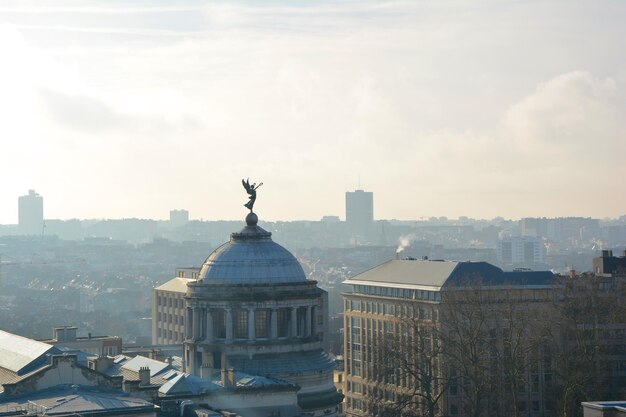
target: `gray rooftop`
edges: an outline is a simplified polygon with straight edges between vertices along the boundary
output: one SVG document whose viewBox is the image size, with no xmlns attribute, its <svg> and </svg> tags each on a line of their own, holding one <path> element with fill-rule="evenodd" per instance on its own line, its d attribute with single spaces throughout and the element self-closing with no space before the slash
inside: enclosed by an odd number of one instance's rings
<svg viewBox="0 0 626 417">
<path fill-rule="evenodd" d="M 142 410 L 151 412 L 155 409 L 154 405 L 142 399 L 129 397 L 126 393 L 93 387 L 87 387 L 72 385 L 60 385 L 55 387 L 34 392 L 26 395 L 11 399 L 11 401 L 0 403 L 0 412 L 14 410 L 29 410 L 40 415 L 72 415 L 76 413 L 84 413 L 105 412 L 110 413 L 119 412 L 119 415 L 136 412 Z"/>
<path fill-rule="evenodd" d="M 506 272 L 499 268 L 486 262 L 472 262 L 425 260 L 410 260 L 391 260 L 384 263 L 344 281 L 345 284 L 361 285 L 438 290 L 445 286 L 462 286 L 470 284 L 492 285 L 501 286 L 505 285 L 544 286 L 553 285 L 554 275 L 549 271 L 522 271 Z"/>
<path fill-rule="evenodd" d="M 33 363 L 41 359 L 46 353 L 56 352 L 57 350 L 54 346 L 6 332 L 0 330 L 0 367 L 18 374 L 25 372 Z"/>
<path fill-rule="evenodd" d="M 366 284 L 380 284 L 385 287 L 389 284 L 396 284 L 419 287 L 427 287 L 438 289 L 442 287 L 459 263 L 455 261 L 433 261 L 411 260 L 389 260 L 389 261 L 370 269 L 343 282 L 349 284 L 357 284 L 361 281 Z"/>
</svg>

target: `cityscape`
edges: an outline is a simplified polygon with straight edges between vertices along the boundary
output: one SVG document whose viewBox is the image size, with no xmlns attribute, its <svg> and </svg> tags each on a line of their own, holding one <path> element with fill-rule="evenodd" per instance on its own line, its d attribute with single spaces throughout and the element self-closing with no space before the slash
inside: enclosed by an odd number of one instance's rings
<svg viewBox="0 0 626 417">
<path fill-rule="evenodd" d="M 18 199 L 18 224 L 0 226 L 0 324 L 6 344 L 21 336 L 64 349 L 44 352 L 46 357 L 77 352 L 75 363 L 113 377 L 120 374 L 132 381 L 141 381 L 141 368 L 155 367 L 176 379 L 183 378 L 189 391 L 163 394 L 166 381 L 151 375 L 142 394 L 123 389 L 143 399 L 142 408 L 157 403 L 163 416 L 168 406 L 178 410 L 180 398 L 196 398 L 196 409 L 206 400 L 212 409 L 251 415 L 318 413 L 322 415 L 464 415 L 507 415 L 512 394 L 516 411 L 548 415 L 561 410 L 576 416 L 586 395 L 620 395 L 622 363 L 626 363 L 626 328 L 620 308 L 626 258 L 626 218 L 598 219 L 577 217 L 505 219 L 433 218 L 413 221 L 375 220 L 375 193 L 362 190 L 346 191 L 344 216 L 325 216 L 318 221 L 264 222 L 251 211 L 245 222 L 191 220 L 187 209 L 172 209 L 166 221 L 144 219 L 58 220 L 45 219 L 44 198 L 32 189 Z M 451 372 L 446 361 L 470 354 L 459 347 L 456 356 L 443 350 L 433 327 L 456 314 L 474 314 L 478 312 L 446 310 L 456 285 L 483 290 L 498 309 L 480 309 L 479 314 L 496 314 L 492 326 L 476 330 L 485 352 L 489 351 L 503 373 L 468 388 L 457 381 L 463 365 Z M 554 369 L 561 361 L 572 362 L 586 344 L 562 347 L 544 321 L 548 313 L 560 327 L 568 320 L 587 320 L 590 313 L 599 311 L 596 303 L 601 303 L 611 321 L 593 323 L 600 349 L 607 349 L 605 363 L 580 361 L 576 366 L 583 372 L 596 363 L 595 375 L 574 374 L 569 368 Z M 218 385 L 239 384 L 236 378 L 279 377 L 260 383 L 261 392 L 282 392 L 280 403 L 270 395 L 268 404 L 249 409 L 230 400 L 205 398 L 214 370 L 224 369 Z M 322 392 L 312 391 L 309 398 L 296 388 L 308 384 L 293 377 L 302 373 L 297 363 L 320 367 Z M 281 300 L 314 297 L 302 307 L 291 307 L 292 301 L 273 300 L 286 289 L 296 284 L 294 296 L 280 295 Z M 388 352 L 398 351 L 428 360 L 428 371 Z M 511 349 L 543 356 L 534 363 L 516 363 Z M 589 311 L 561 312 L 582 298 L 590 297 Z M 258 292 L 248 294 L 246 310 L 238 299 L 242 285 Z M 554 393 L 567 388 L 569 382 L 580 390 L 570 398 Z M 195 283 L 207 280 L 217 287 L 212 293 Z M 271 247 L 251 252 L 238 247 L 252 244 Z M 302 408 L 321 397 L 328 401 Z M 230 290 L 235 299 L 224 307 Z M 506 296 L 505 307 L 496 303 Z M 137 375 L 122 372 L 134 368 Z"/>
<path fill-rule="evenodd" d="M 604 0 L 598 2 L 457 0 L 447 2 L 370 0 L 301 2 L 233 0 L 71 0 L 63 2 L 7 0 L 0 3 L 0 177 L 0 416 L 285 417 L 626 417 L 626 195 L 624 188 L 626 144 L 626 3 Z"/>
</svg>

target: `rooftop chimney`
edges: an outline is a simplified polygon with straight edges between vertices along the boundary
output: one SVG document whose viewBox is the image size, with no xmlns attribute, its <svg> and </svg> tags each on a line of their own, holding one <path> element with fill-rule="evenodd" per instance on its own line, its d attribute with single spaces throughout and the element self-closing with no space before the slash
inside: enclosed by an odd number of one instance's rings
<svg viewBox="0 0 626 417">
<path fill-rule="evenodd" d="M 98 372 L 102 372 L 108 368 L 113 365 L 113 359 L 107 356 L 101 355 L 94 359 L 89 359 L 88 364 L 89 368 L 94 370 Z"/>
<path fill-rule="evenodd" d="M 139 375 L 140 381 L 139 385 L 142 386 L 150 385 L 150 368 L 148 367 L 140 367 L 139 371 Z"/>
</svg>

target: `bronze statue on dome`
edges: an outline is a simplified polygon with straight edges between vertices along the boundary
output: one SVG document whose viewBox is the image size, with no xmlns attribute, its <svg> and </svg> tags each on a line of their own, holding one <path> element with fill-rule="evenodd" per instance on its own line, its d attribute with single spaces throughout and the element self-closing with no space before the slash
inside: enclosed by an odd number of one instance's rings
<svg viewBox="0 0 626 417">
<path fill-rule="evenodd" d="M 262 182 L 258 184 L 254 183 L 250 186 L 249 179 L 243 180 L 242 178 L 242 184 L 249 196 L 249 200 L 244 206 L 250 210 L 251 213 L 253 210 L 253 206 L 255 202 L 256 198 L 256 191 L 259 187 L 263 185 L 263 183 Z"/>
</svg>

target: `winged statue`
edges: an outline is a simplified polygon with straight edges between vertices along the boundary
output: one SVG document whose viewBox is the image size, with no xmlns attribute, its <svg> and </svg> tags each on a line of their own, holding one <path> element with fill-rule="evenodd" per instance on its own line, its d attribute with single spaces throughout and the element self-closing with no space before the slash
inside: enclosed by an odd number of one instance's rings
<svg viewBox="0 0 626 417">
<path fill-rule="evenodd" d="M 247 208 L 252 212 L 253 210 L 253 206 L 255 202 L 256 198 L 256 191 L 259 187 L 263 185 L 263 183 L 262 182 L 257 185 L 256 183 L 251 184 L 249 183 L 249 179 L 243 180 L 242 178 L 242 184 L 249 196 L 249 201 L 243 205 Z"/>
</svg>

